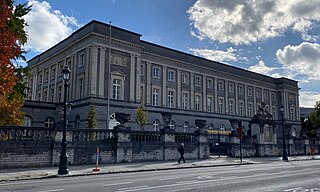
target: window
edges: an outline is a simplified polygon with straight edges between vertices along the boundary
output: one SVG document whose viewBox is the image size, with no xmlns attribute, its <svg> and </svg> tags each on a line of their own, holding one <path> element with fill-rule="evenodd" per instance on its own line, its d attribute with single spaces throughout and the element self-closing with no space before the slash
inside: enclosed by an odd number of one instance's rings
<svg viewBox="0 0 320 192">
<path fill-rule="evenodd" d="M 175 123 L 172 119 L 169 124 L 170 129 L 174 129 L 175 127 Z"/>
<path fill-rule="evenodd" d="M 195 109 L 196 111 L 200 111 L 200 95 L 196 95 L 195 98 Z"/>
<path fill-rule="evenodd" d="M 225 126 L 222 124 L 220 127 L 220 134 L 221 132 L 220 137 L 220 142 L 225 142 L 225 133 L 224 135 L 225 130 Z"/>
<path fill-rule="evenodd" d="M 23 126 L 30 127 L 32 124 L 32 118 L 29 116 L 25 116 L 24 115 Z"/>
<path fill-rule="evenodd" d="M 64 67 L 63 63 L 60 63 L 59 66 L 59 73 L 60 71 L 59 76 L 62 76 L 63 75 L 62 71 L 64 68 Z"/>
<path fill-rule="evenodd" d="M 243 94 L 243 85 L 239 85 L 239 94 Z"/>
<path fill-rule="evenodd" d="M 272 107 L 272 114 L 274 120 L 276 116 L 276 107 Z"/>
<path fill-rule="evenodd" d="M 239 102 L 239 115 L 242 116 L 243 116 L 243 109 L 244 103 L 243 102 Z"/>
<path fill-rule="evenodd" d="M 78 129 L 80 128 L 80 116 L 78 115 L 76 115 L 75 120 L 75 128 Z"/>
<path fill-rule="evenodd" d="M 38 84 L 41 85 L 42 83 L 42 74 L 39 74 Z"/>
<path fill-rule="evenodd" d="M 218 99 L 218 107 L 219 113 L 223 113 L 223 99 Z"/>
<path fill-rule="evenodd" d="M 248 87 L 248 96 L 252 96 L 252 87 Z"/>
<path fill-rule="evenodd" d="M 48 82 L 49 76 L 49 69 L 45 69 L 45 82 Z"/>
<path fill-rule="evenodd" d="M 51 78 L 51 79 L 55 79 L 56 69 L 56 67 L 52 67 Z"/>
<path fill-rule="evenodd" d="M 169 108 L 173 108 L 174 91 L 173 93 L 173 91 L 169 91 L 168 94 L 168 106 Z"/>
<path fill-rule="evenodd" d="M 264 99 L 268 99 L 268 91 L 264 91 Z"/>
<path fill-rule="evenodd" d="M 253 114 L 252 109 L 253 104 L 251 103 L 249 103 L 248 106 L 248 116 L 250 117 L 254 116 L 251 114 Z"/>
<path fill-rule="evenodd" d="M 200 83 L 200 78 L 201 77 L 197 76 L 195 78 L 195 86 L 201 86 Z"/>
<path fill-rule="evenodd" d="M 53 118 L 51 117 L 47 117 L 45 121 L 45 127 L 48 128 L 52 128 L 53 127 L 55 122 Z"/>
<path fill-rule="evenodd" d="M 223 83 L 224 82 L 220 81 L 218 83 L 218 89 L 219 91 L 223 91 L 224 90 L 223 87 Z"/>
<path fill-rule="evenodd" d="M 85 61 L 84 60 L 84 54 L 81 54 L 79 59 L 80 61 L 79 60 L 80 66 L 80 67 L 84 66 Z"/>
<path fill-rule="evenodd" d="M 58 89 L 58 102 L 60 103 L 62 100 L 62 86 L 59 86 Z"/>
<path fill-rule="evenodd" d="M 261 93 L 260 89 L 257 89 L 256 92 L 256 97 L 259 98 L 260 98 L 260 93 Z"/>
<path fill-rule="evenodd" d="M 272 92 L 272 101 L 275 101 L 276 99 L 276 93 Z"/>
<path fill-rule="evenodd" d="M 159 94 L 160 90 L 157 88 L 153 88 L 152 95 L 152 105 L 155 106 L 159 106 Z"/>
<path fill-rule="evenodd" d="M 208 127 L 209 130 L 213 130 L 214 128 L 213 124 L 211 122 Z"/>
<path fill-rule="evenodd" d="M 84 89 L 83 82 L 84 84 L 83 78 L 80 78 L 79 81 L 79 99 L 83 98 L 84 91 L 83 87 Z"/>
<path fill-rule="evenodd" d="M 153 67 L 153 78 L 159 78 L 159 70 L 161 70 L 157 67 Z"/>
<path fill-rule="evenodd" d="M 207 88 L 211 89 L 212 87 L 213 89 L 213 83 L 212 79 L 208 79 L 207 82 Z"/>
<path fill-rule="evenodd" d="M 212 110 L 213 98 L 211 97 L 207 97 L 207 110 L 208 112 L 212 112 Z"/>
<path fill-rule="evenodd" d="M 159 131 L 159 129 L 160 121 L 156 119 L 156 120 L 153 121 L 153 130 L 155 131 Z"/>
<path fill-rule="evenodd" d="M 113 79 L 113 94 L 112 98 L 115 99 L 119 100 L 120 99 L 121 89 L 121 80 L 119 79 Z"/>
<path fill-rule="evenodd" d="M 234 100 L 229 100 L 229 114 L 234 115 Z"/>
<path fill-rule="evenodd" d="M 43 95 L 44 99 L 44 100 L 42 101 L 47 102 L 47 96 L 48 92 L 46 91 L 44 91 L 44 97 Z"/>
<path fill-rule="evenodd" d="M 234 93 L 234 84 L 233 83 L 229 83 L 229 91 L 230 93 Z M 240 87 L 239 86 L 239 88 L 240 88 Z"/>
<path fill-rule="evenodd" d="M 187 84 L 188 84 L 188 75 L 186 74 L 182 74 L 182 83 Z"/>
<path fill-rule="evenodd" d="M 140 67 L 140 75 L 143 76 L 144 76 L 144 64 L 141 64 Z"/>
<path fill-rule="evenodd" d="M 169 70 L 168 73 L 168 81 L 174 81 L 174 71 Z"/>
<path fill-rule="evenodd" d="M 183 93 L 182 96 L 182 108 L 186 110 L 187 108 L 188 110 L 188 94 L 187 93 Z"/>
<path fill-rule="evenodd" d="M 183 131 L 184 133 L 188 133 L 189 132 L 188 128 L 189 130 L 189 123 L 188 122 L 184 122 L 183 127 Z"/>
<path fill-rule="evenodd" d="M 53 102 L 54 102 L 54 88 L 51 88 L 50 93 L 50 101 Z"/>
<path fill-rule="evenodd" d="M 292 107 L 290 107 L 290 120 L 294 120 L 294 113 L 295 109 Z"/>
</svg>

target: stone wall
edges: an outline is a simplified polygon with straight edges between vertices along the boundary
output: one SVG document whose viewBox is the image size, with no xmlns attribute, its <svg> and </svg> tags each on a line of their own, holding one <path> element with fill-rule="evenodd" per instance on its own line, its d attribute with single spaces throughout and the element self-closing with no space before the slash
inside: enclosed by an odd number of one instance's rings
<svg viewBox="0 0 320 192">
<path fill-rule="evenodd" d="M 67 152 L 69 164 L 76 165 L 91 164 L 95 164 L 96 160 L 96 151 L 99 147 L 99 158 L 100 164 L 129 162 L 178 160 L 179 156 L 178 149 L 182 142 L 185 144 L 185 159 L 204 159 L 209 157 L 209 148 L 206 134 L 192 133 L 176 133 L 171 130 L 165 130 L 160 132 L 135 131 L 124 129 L 107 130 L 103 129 L 77 129 L 77 130 L 67 130 Z M 0 168 L 21 167 L 50 166 L 59 166 L 61 148 L 61 140 L 62 130 L 57 130 L 45 128 L 19 127 L 0 127 Z"/>
</svg>

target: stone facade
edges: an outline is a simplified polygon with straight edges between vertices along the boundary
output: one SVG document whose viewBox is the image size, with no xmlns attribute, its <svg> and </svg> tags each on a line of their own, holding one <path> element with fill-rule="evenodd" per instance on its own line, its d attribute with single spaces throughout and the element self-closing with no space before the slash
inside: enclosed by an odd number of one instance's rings
<svg viewBox="0 0 320 192">
<path fill-rule="evenodd" d="M 149 114 L 149 118 L 145 130 L 151 131 L 155 130 L 159 131 L 165 125 L 161 119 L 161 112 L 166 111 L 174 114 L 171 127 L 177 132 L 192 132 L 197 128 L 193 121 L 198 118 L 206 120 L 208 125 L 212 124 L 213 128 L 218 129 L 222 128 L 226 131 L 231 131 L 230 119 L 239 119 L 243 121 L 245 130 L 249 130 L 249 122 L 263 101 L 274 119 L 280 119 L 279 108 L 280 104 L 285 105 L 285 117 L 299 132 L 300 128 L 299 95 L 297 82 L 286 78 L 273 78 L 205 59 L 140 40 L 142 35 L 96 21 L 91 21 L 67 38 L 48 50 L 28 61 L 32 76 L 28 79 L 30 100 L 39 102 L 39 106 L 25 106 L 27 125 L 36 126 L 53 126 L 45 120 L 54 120 L 55 126 L 60 126 L 60 116 L 54 107 L 61 103 L 64 93 L 62 76 L 61 71 L 66 64 L 71 70 L 68 93 L 68 102 L 72 104 L 72 109 L 68 115 L 69 126 L 77 129 L 86 127 L 87 116 L 90 103 L 95 106 L 97 111 L 97 127 L 103 129 L 108 128 L 107 124 L 112 115 L 117 112 L 130 113 L 132 118 L 127 124 L 134 130 L 140 129 L 134 120 L 136 108 L 143 102 Z M 43 110 L 41 102 L 52 107 Z M 114 126 L 111 122 L 109 128 Z M 111 37 L 109 33 L 111 28 Z"/>
</svg>

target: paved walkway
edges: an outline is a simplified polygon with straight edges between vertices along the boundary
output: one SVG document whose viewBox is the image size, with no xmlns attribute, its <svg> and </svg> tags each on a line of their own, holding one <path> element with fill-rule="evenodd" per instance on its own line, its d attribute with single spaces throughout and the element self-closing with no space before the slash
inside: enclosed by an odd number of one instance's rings
<svg viewBox="0 0 320 192">
<path fill-rule="evenodd" d="M 113 164 L 105 164 L 99 166 L 100 170 L 99 172 L 93 171 L 96 165 L 69 166 L 69 175 L 62 175 L 66 177 L 75 176 L 79 176 L 99 174 L 123 173 L 128 172 L 136 172 L 149 171 L 162 170 L 175 169 L 188 168 L 203 167 L 226 166 L 262 163 L 269 163 L 273 161 L 282 161 L 280 157 L 254 158 L 244 158 L 241 164 L 239 158 L 221 157 L 214 156 L 209 159 L 205 160 L 187 160 L 187 162 L 179 164 L 176 162 L 169 161 L 165 162 L 162 161 L 152 162 Z M 40 168 L 26 168 L 4 169 L 0 169 L 0 182 L 21 180 L 60 177 L 57 174 L 58 167 L 42 167 Z M 311 156 L 296 156 L 294 157 L 289 157 L 289 161 L 311 160 Z M 315 156 L 315 160 L 320 160 L 320 156 Z"/>
</svg>

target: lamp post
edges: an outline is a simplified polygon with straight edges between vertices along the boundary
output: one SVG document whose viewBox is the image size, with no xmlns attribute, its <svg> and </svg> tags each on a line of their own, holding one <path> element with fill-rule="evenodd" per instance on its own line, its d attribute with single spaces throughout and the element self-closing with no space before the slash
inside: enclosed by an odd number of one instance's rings
<svg viewBox="0 0 320 192">
<path fill-rule="evenodd" d="M 68 66 L 64 66 L 66 67 L 62 70 L 64 82 L 64 103 L 63 130 L 62 140 L 61 147 L 61 152 L 59 166 L 58 174 L 62 175 L 67 174 L 69 173 L 68 166 L 67 146 L 66 137 L 67 119 L 67 95 L 68 81 L 70 78 L 70 72 L 71 72 Z"/>
<path fill-rule="evenodd" d="M 285 130 L 284 115 L 284 106 L 281 104 L 280 108 L 282 124 L 281 122 L 283 130 L 283 155 L 282 160 L 284 161 L 288 161 L 288 158 L 286 150 L 285 137 Z"/>
</svg>

